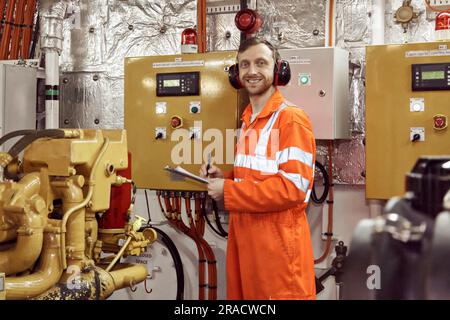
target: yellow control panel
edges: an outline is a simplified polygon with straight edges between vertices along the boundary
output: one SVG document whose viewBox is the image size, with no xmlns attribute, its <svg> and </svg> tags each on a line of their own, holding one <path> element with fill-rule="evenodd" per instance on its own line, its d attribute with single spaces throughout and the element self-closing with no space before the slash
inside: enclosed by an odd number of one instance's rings
<svg viewBox="0 0 450 320">
<path fill-rule="evenodd" d="M 207 162 L 210 153 L 214 164 L 226 170 L 232 170 L 234 155 L 235 137 L 238 118 L 238 92 L 228 82 L 228 69 L 236 60 L 236 52 L 213 52 L 201 54 L 191 54 L 125 58 L 125 125 L 128 135 L 128 146 L 132 156 L 132 176 L 138 187 L 159 190 L 189 190 L 194 191 L 205 190 L 205 185 L 197 181 L 180 177 L 164 170 L 167 165 L 173 168 L 179 166 L 194 174 L 198 174 L 200 165 Z"/>
<path fill-rule="evenodd" d="M 366 199 L 388 199 L 394 196 L 402 196 L 405 191 L 405 173 L 410 172 L 418 158 L 423 155 L 450 155 L 450 136 L 447 119 L 450 115 L 450 42 L 429 42 L 408 44 L 367 46 L 366 51 Z"/>
</svg>

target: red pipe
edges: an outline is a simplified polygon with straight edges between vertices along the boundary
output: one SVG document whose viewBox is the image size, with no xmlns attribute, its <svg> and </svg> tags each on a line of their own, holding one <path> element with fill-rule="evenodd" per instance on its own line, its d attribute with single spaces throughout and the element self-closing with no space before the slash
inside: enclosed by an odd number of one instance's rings
<svg viewBox="0 0 450 320">
<path fill-rule="evenodd" d="M 6 10 L 5 25 L 2 35 L 2 37 L 0 47 L 0 60 L 5 60 L 8 58 L 9 52 L 10 41 L 12 24 L 13 22 L 14 8 L 15 10 L 16 1 L 14 0 L 9 0 L 8 2 L 8 6 Z"/>
<path fill-rule="evenodd" d="M 205 53 L 206 51 L 206 0 L 198 0 L 197 3 L 197 23 L 198 45 L 198 52 L 201 53 Z"/>
<path fill-rule="evenodd" d="M 18 0 L 18 2 L 15 10 L 14 25 L 12 32 L 12 39 L 11 48 L 9 56 L 9 59 L 16 59 L 18 58 L 19 48 L 21 40 L 21 31 L 23 30 L 23 26 L 25 10 L 26 0 Z"/>
<path fill-rule="evenodd" d="M 27 0 L 27 5 L 25 10 L 24 27 L 23 35 L 22 40 L 22 45 L 20 46 L 19 57 L 25 59 L 32 58 L 34 57 L 30 57 L 30 50 L 31 40 L 33 28 L 33 24 L 34 16 L 36 12 L 36 0 Z M 36 22 L 39 23 L 39 21 Z"/>
</svg>

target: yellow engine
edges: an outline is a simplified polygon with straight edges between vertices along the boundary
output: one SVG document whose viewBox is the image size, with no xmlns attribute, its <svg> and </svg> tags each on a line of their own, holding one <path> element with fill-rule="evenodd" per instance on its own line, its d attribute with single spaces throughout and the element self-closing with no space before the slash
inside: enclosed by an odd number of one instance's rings
<svg viewBox="0 0 450 320">
<path fill-rule="evenodd" d="M 97 220 L 110 206 L 111 187 L 132 182 L 117 172 L 128 167 L 126 130 L 61 130 L 57 129 L 26 133 L 9 151 L 0 154 L 0 163 L 8 180 L 0 181 L 0 276 L 4 274 L 3 288 L 6 299 L 105 299 L 116 290 L 143 281 L 147 276 L 147 269 L 140 265 L 123 265 L 118 262 L 123 255 L 140 255 L 156 238 L 156 233 L 150 228 L 139 231 L 140 223 L 129 221 L 123 230 L 118 230 L 113 234 L 99 233 Z M 0 143 L 16 135 L 12 133 L 9 137 L 0 138 Z M 17 156 L 24 150 L 23 160 L 19 161 Z"/>
</svg>

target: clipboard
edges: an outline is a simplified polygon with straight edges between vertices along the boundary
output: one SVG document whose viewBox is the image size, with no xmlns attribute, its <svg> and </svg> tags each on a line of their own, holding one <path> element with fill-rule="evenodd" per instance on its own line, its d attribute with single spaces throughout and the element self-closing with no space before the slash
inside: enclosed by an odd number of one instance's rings
<svg viewBox="0 0 450 320">
<path fill-rule="evenodd" d="M 178 175 L 191 179 L 204 184 L 208 184 L 209 182 L 208 180 L 199 176 L 195 175 L 191 173 L 179 166 L 178 166 L 175 168 L 173 168 L 167 165 L 164 169 L 165 170 Z"/>
</svg>

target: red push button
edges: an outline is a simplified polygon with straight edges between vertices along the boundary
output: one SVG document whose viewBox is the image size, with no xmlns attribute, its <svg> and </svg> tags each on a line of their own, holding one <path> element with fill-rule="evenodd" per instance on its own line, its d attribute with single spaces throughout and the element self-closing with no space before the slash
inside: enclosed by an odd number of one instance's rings
<svg viewBox="0 0 450 320">
<path fill-rule="evenodd" d="M 447 126 L 447 117 L 443 115 L 435 115 L 433 118 L 434 122 L 433 127 L 437 130 L 442 130 L 446 128 Z"/>
<path fill-rule="evenodd" d="M 171 119 L 170 124 L 173 129 L 180 128 L 182 126 L 183 122 L 181 117 L 177 116 L 173 116 Z"/>
</svg>

